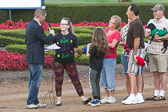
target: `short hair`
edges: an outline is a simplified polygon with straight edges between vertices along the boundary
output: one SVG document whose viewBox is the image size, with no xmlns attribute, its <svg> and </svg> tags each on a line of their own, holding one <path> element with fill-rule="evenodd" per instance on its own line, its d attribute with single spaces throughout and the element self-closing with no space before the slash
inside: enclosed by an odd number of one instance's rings
<svg viewBox="0 0 168 112">
<path fill-rule="evenodd" d="M 119 28 L 122 22 L 121 17 L 117 16 L 119 15 L 114 15 L 110 18 L 113 19 L 117 20 L 116 21 L 116 26 L 117 24 L 116 29 L 118 29 Z"/>
<path fill-rule="evenodd" d="M 35 18 L 39 18 L 41 16 L 45 16 L 46 12 L 44 9 L 36 9 L 34 15 Z"/>
<path fill-rule="evenodd" d="M 130 11 L 133 11 L 136 17 L 137 16 L 139 15 L 139 7 L 135 4 L 131 4 L 130 7 L 131 5 Z"/>
</svg>

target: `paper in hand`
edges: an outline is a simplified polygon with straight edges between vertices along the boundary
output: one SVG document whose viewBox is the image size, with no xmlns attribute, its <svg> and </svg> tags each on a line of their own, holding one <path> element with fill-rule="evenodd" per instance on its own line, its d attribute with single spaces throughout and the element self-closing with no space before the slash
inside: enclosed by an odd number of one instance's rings
<svg viewBox="0 0 168 112">
<path fill-rule="evenodd" d="M 47 47 L 45 47 L 45 50 L 51 50 L 56 49 L 60 49 L 59 45 L 58 47 L 55 43 Z"/>
</svg>

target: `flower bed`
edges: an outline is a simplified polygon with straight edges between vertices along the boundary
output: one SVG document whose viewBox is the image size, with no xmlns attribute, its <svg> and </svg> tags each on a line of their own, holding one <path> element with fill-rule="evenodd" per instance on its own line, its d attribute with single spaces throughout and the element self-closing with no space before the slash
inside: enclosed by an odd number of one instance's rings
<svg viewBox="0 0 168 112">
<path fill-rule="evenodd" d="M 19 53 L 10 53 L 7 51 L 0 50 L 0 71 L 6 71 L 10 70 L 8 71 L 13 71 L 17 70 L 22 71 L 28 68 L 29 66 L 29 64 L 25 62 L 26 60 L 26 55 L 24 54 L 20 55 Z M 45 59 L 43 67 L 46 68 L 52 68 L 53 66 L 53 57 L 52 57 L 49 55 L 45 55 Z"/>
<path fill-rule="evenodd" d="M 12 20 L 8 20 L 4 23 L 0 24 L 0 29 L 8 30 L 9 29 L 22 29 L 26 28 L 26 27 L 28 24 L 28 22 L 23 22 L 22 19 L 21 20 L 17 22 L 13 22 Z M 73 24 L 74 28 L 76 26 L 90 26 L 99 27 L 97 26 L 102 27 L 108 27 L 108 22 L 92 22 L 84 21 L 78 24 Z M 48 26 L 49 28 L 47 21 L 46 23 L 45 21 L 41 24 L 45 32 L 46 30 L 47 32 Z M 54 27 L 58 27 L 61 25 L 58 23 L 51 23 L 51 26 Z M 121 26 L 122 28 L 125 24 L 126 26 L 126 23 L 122 23 Z"/>
</svg>

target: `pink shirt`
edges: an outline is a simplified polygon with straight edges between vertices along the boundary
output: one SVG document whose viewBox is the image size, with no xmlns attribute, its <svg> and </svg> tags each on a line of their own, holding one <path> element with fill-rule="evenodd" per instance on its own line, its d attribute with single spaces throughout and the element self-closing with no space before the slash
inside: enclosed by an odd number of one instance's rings
<svg viewBox="0 0 168 112">
<path fill-rule="evenodd" d="M 109 48 L 106 54 L 105 53 L 105 58 L 117 58 L 117 49 L 119 42 L 118 43 L 115 48 L 110 48 L 109 46 Z M 115 39 L 119 41 L 121 40 L 120 36 L 120 32 L 118 30 L 116 31 L 110 35 L 108 36 L 107 37 L 108 41 L 108 43 L 112 43 L 113 41 L 113 39 Z M 108 28 L 104 30 L 106 34 L 107 35 L 108 31 L 111 29 Z"/>
</svg>

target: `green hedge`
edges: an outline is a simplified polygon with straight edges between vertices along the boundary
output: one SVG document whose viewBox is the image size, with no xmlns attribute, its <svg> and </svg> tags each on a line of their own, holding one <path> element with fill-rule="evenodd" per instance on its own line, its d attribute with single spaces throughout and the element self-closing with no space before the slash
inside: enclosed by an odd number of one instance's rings
<svg viewBox="0 0 168 112">
<path fill-rule="evenodd" d="M 13 45 L 8 45 L 4 48 L 9 52 L 17 52 L 21 54 L 25 54 L 26 52 L 26 45 L 12 44 Z M 76 64 L 87 65 L 89 65 L 89 58 L 85 55 L 87 54 L 82 54 L 78 59 L 77 56 L 79 54 L 75 53 L 75 58 Z M 117 57 L 117 63 L 121 63 L 121 55 L 122 47 L 120 46 L 118 46 L 117 53 L 118 54 Z M 45 51 L 45 55 L 55 56 L 54 55 L 54 51 L 52 50 L 48 51 Z M 79 46 L 78 50 L 82 50 L 86 44 L 85 45 Z"/>
<path fill-rule="evenodd" d="M 16 29 L 12 30 L 0 30 L 1 40 L 3 39 L 4 40 L 0 42 L 0 45 L 3 46 L 14 43 L 14 44 L 26 44 L 24 43 L 25 39 L 25 29 Z M 91 41 L 92 35 L 92 31 L 93 31 L 91 27 L 91 29 L 87 27 L 74 27 L 75 31 L 75 35 L 78 37 L 79 41 L 79 45 L 84 45 L 82 44 L 90 43 Z M 52 28 L 54 29 L 57 34 L 59 30 L 60 32 L 60 28 L 56 27 Z M 14 41 L 8 41 L 8 38 L 11 38 L 9 39 L 13 38 L 12 40 Z M 50 34 L 49 33 L 47 30 L 46 35 Z M 4 38 L 7 37 L 6 39 Z M 16 43 L 15 42 L 16 40 Z"/>
<path fill-rule="evenodd" d="M 90 3 L 84 3 L 82 4 L 55 4 L 57 5 L 51 4 L 46 4 L 47 16 L 46 21 L 52 23 L 58 23 L 64 17 L 69 17 L 72 21 L 74 23 L 79 23 L 82 21 L 101 21 L 108 22 L 111 16 L 114 15 L 119 15 L 125 23 L 126 21 L 127 23 L 127 18 L 126 13 L 127 9 L 130 4 L 131 3 L 94 3 L 96 4 Z M 148 19 L 153 18 L 153 15 L 151 11 L 149 10 L 157 3 L 137 3 L 138 6 L 139 4 L 140 10 L 140 17 L 144 25 L 145 24 L 150 20 Z M 33 19 L 34 11 L 35 10 L 12 10 L 12 20 L 17 21 L 19 21 L 20 19 L 24 19 L 22 20 L 28 22 L 31 21 Z M 166 11 L 164 12 L 168 12 L 168 4 L 164 4 L 166 9 Z M 7 13 L 5 12 L 1 12 L 5 15 Z M 166 15 L 166 17 L 168 17 L 168 13 L 165 13 Z"/>
<path fill-rule="evenodd" d="M 79 27 L 73 27 L 76 34 L 77 33 L 87 33 L 92 34 L 92 33 L 95 28 L 96 27 L 88 27 L 83 26 Z M 60 28 L 58 27 L 53 27 L 53 28 L 55 32 L 56 33 L 60 32 Z M 48 34 L 48 31 L 47 32 Z"/>
<path fill-rule="evenodd" d="M 94 29 L 90 29 L 93 28 L 93 27 L 90 28 L 89 27 L 74 27 L 75 33 L 89 33 L 89 34 L 92 34 L 92 33 Z M 95 27 L 94 27 L 95 28 Z"/>
<path fill-rule="evenodd" d="M 9 19 L 8 16 L 8 10 L 0 10 L 0 23 L 6 22 L 7 19 Z"/>
<path fill-rule="evenodd" d="M 8 36 L 22 39 L 25 39 L 25 29 L 12 29 L 10 30 L 0 30 L 0 35 Z"/>
<path fill-rule="evenodd" d="M 26 54 L 26 45 L 12 44 L 5 46 L 5 49 L 9 52 L 16 52 L 20 54 Z"/>
<path fill-rule="evenodd" d="M 0 46 L 5 46 L 11 44 L 25 44 L 25 41 L 22 39 L 12 37 L 0 35 Z"/>
<path fill-rule="evenodd" d="M 74 34 L 78 37 L 79 41 L 79 45 L 83 45 L 91 42 L 92 36 L 91 34 L 81 33 L 77 34 Z"/>
</svg>

